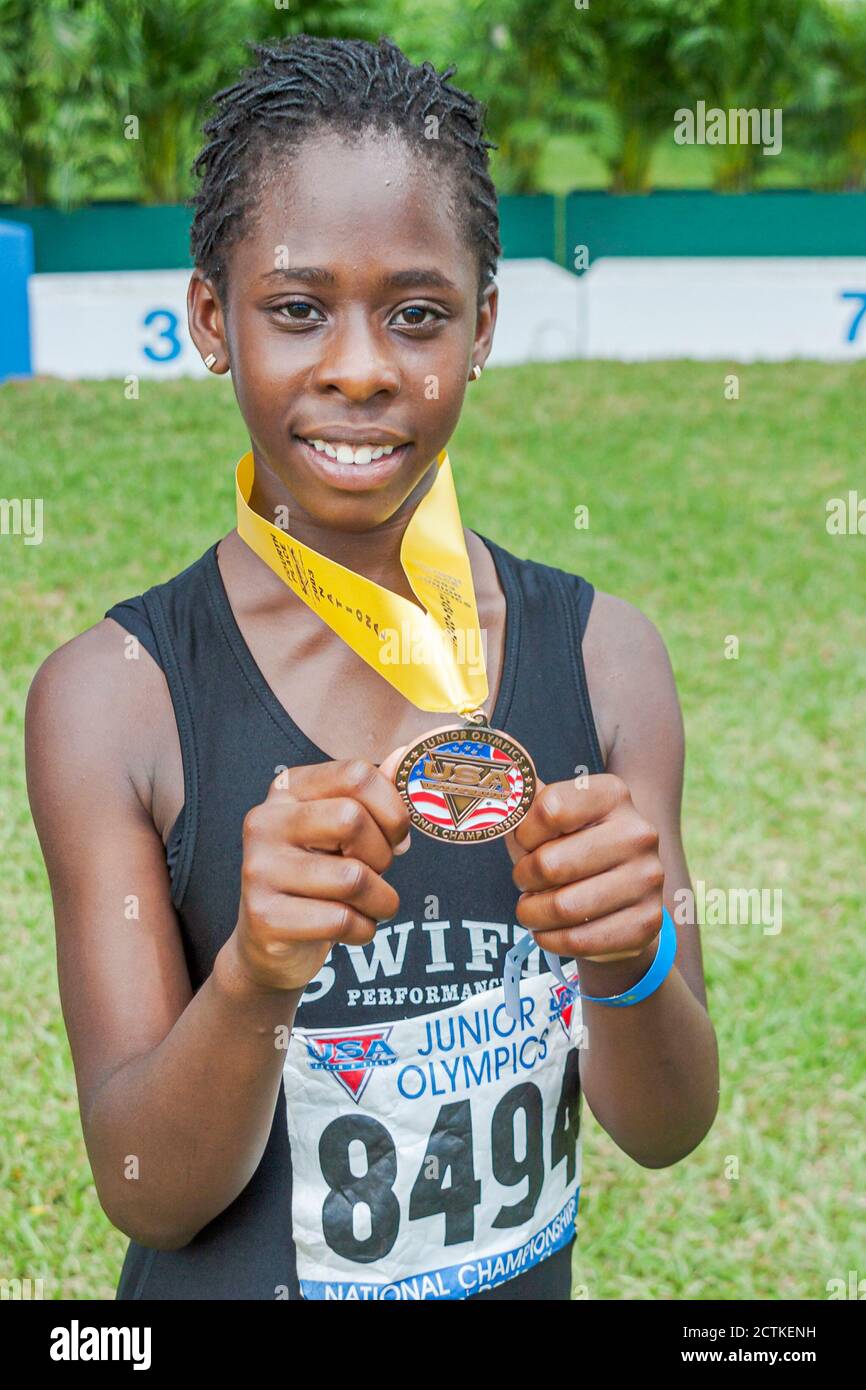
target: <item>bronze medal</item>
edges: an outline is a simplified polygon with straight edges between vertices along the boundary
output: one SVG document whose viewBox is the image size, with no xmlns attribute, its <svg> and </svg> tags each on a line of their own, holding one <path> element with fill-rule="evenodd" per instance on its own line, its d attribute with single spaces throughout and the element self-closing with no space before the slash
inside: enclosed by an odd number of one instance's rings
<svg viewBox="0 0 866 1390">
<path fill-rule="evenodd" d="M 465 724 L 424 736 L 408 749 L 395 772 L 396 787 L 410 811 L 411 825 L 430 837 L 452 843 L 471 844 L 489 841 L 514 830 L 529 810 L 537 788 L 537 774 L 530 755 L 522 745 L 508 735 L 469 715 Z"/>
</svg>

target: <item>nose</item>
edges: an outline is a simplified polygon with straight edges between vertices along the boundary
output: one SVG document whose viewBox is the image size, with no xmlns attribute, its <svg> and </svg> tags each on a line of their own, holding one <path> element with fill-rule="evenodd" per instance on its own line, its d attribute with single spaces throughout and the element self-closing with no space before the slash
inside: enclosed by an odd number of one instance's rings
<svg viewBox="0 0 866 1390">
<path fill-rule="evenodd" d="M 323 352 L 316 371 L 315 383 L 322 391 L 338 391 L 349 400 L 360 402 L 367 400 L 382 392 L 394 396 L 400 389 L 400 374 L 387 341 L 387 330 L 378 331 L 375 325 L 370 323 L 367 312 L 360 309 L 342 316 L 323 339 Z"/>
</svg>

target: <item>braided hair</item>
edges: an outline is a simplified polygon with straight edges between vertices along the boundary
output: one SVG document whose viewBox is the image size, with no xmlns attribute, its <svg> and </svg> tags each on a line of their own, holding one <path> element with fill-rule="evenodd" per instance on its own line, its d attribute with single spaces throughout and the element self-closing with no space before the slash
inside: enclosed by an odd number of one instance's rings
<svg viewBox="0 0 866 1390">
<path fill-rule="evenodd" d="M 324 38 L 302 34 L 274 43 L 250 45 L 259 62 L 243 71 L 238 82 L 214 95 L 215 113 L 204 123 L 203 132 L 209 139 L 193 163 L 192 171 L 202 182 L 188 205 L 194 208 L 190 242 L 194 263 L 215 285 L 225 306 L 228 283 L 226 251 L 242 236 L 273 156 L 283 157 L 300 143 L 304 135 L 323 128 L 355 137 L 368 128 L 384 133 L 395 129 L 411 147 L 436 160 L 453 175 L 454 206 L 458 229 L 477 254 L 479 271 L 478 304 L 495 273 L 501 250 L 496 192 L 488 168 L 488 150 L 497 147 L 482 137 L 486 108 L 447 80 L 457 69 L 453 64 L 439 74 L 429 61 L 414 66 L 394 41 L 381 36 L 376 44 L 364 40 Z"/>
</svg>

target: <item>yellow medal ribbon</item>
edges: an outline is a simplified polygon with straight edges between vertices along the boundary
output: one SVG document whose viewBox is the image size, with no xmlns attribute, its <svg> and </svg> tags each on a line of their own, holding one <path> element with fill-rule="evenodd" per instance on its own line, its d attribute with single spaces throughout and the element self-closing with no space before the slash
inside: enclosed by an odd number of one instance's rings
<svg viewBox="0 0 866 1390">
<path fill-rule="evenodd" d="M 489 692 L 472 576 L 448 454 L 443 449 L 436 459 L 437 473 L 434 483 L 414 511 L 401 540 L 400 561 L 411 588 L 425 609 L 423 613 L 410 601 L 308 547 L 255 512 L 249 504 L 254 482 L 254 459 L 251 450 L 240 459 L 236 472 L 237 530 L 248 546 L 369 665 L 419 709 L 464 715 L 480 709 Z"/>
</svg>

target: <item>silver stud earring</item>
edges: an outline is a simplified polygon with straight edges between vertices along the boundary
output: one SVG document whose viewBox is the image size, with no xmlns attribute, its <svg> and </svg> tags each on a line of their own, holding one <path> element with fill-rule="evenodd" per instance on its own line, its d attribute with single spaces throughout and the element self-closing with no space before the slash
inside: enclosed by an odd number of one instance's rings
<svg viewBox="0 0 866 1390">
<path fill-rule="evenodd" d="M 476 381 L 480 378 L 482 371 L 482 367 L 477 363 L 473 365 L 472 372 L 472 379 Z"/>
<path fill-rule="evenodd" d="M 212 351 L 204 360 L 204 364 L 208 369 L 212 369 L 217 360 L 216 356 Z"/>
</svg>

